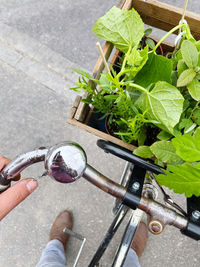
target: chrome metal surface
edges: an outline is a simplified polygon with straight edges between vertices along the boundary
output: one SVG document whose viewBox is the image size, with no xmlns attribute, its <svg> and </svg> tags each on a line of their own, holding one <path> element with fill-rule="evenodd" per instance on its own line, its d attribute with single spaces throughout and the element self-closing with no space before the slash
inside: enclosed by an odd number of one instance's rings
<svg viewBox="0 0 200 267">
<path fill-rule="evenodd" d="M 132 168 L 133 168 L 133 164 L 129 162 L 126 162 L 122 175 L 120 179 L 120 180 L 119 184 L 126 187 L 130 177 Z M 113 215 L 116 215 L 122 204 L 120 200 L 116 198 L 115 197 L 114 203 L 113 210 L 112 208 Z"/>
<path fill-rule="evenodd" d="M 162 233 L 163 229 L 163 224 L 158 220 L 152 219 L 149 223 L 149 228 L 150 232 L 157 235 L 158 234 Z"/>
<path fill-rule="evenodd" d="M 174 202 L 172 198 L 167 194 L 166 193 L 163 188 L 157 181 L 154 174 L 150 172 L 148 172 L 151 178 L 154 179 L 154 180 L 160 189 L 164 197 L 163 198 L 166 203 L 177 210 L 185 216 L 187 216 L 187 214 L 178 204 Z"/>
<path fill-rule="evenodd" d="M 0 183 L 0 194 L 5 191 L 10 187 L 10 183 L 6 185 L 1 185 Z"/>
<path fill-rule="evenodd" d="M 86 241 L 86 238 L 79 234 L 78 234 L 67 228 L 65 228 L 64 227 L 63 232 L 77 239 L 82 241 L 80 248 L 76 257 L 75 262 L 74 261 L 73 267 L 76 267 L 78 263 L 80 256 Z"/>
<path fill-rule="evenodd" d="M 196 210 L 192 212 L 192 217 L 196 220 L 198 220 L 200 217 L 200 211 Z"/>
<path fill-rule="evenodd" d="M 150 199 L 155 199 L 153 200 L 157 199 L 158 195 L 158 191 L 156 187 L 152 184 L 151 183 L 147 183 L 145 182 L 143 186 L 143 191 L 142 193 L 143 197 Z"/>
<path fill-rule="evenodd" d="M 99 262 L 102 256 L 106 250 L 110 243 L 113 237 L 121 224 L 127 213 L 129 209 L 129 208 L 123 205 L 122 205 L 118 211 L 118 212 L 111 224 L 103 239 L 100 244 L 93 257 L 88 267 L 92 267 L 97 266 L 98 263 L 99 265 Z"/>
<path fill-rule="evenodd" d="M 0 184 L 5 185 L 7 184 L 15 177 L 27 167 L 35 163 L 39 162 L 44 161 L 46 155 L 48 150 L 47 148 L 39 148 L 39 149 L 29 152 L 22 154 L 18 156 L 7 165 L 0 174 Z"/>
<path fill-rule="evenodd" d="M 140 183 L 138 182 L 134 182 L 132 186 L 132 188 L 134 191 L 138 191 L 140 187 Z"/>
<path fill-rule="evenodd" d="M 100 173 L 95 169 L 89 165 L 87 165 L 87 167 L 84 172 L 82 176 L 87 180 L 107 193 L 121 200 L 123 199 L 126 193 L 126 188 L 111 180 L 105 176 Z"/>
<path fill-rule="evenodd" d="M 180 229 L 183 229 L 187 227 L 188 221 L 185 217 L 179 214 L 175 211 L 169 208 L 162 204 L 152 200 L 147 199 L 143 197 L 142 197 L 138 206 L 138 208 L 142 209 L 144 211 L 152 217 L 152 219 L 156 219 L 160 221 L 164 225 L 172 225 Z"/>
<path fill-rule="evenodd" d="M 71 142 L 64 142 L 59 144 L 58 144 L 50 148 L 46 156 L 45 161 L 45 167 L 47 171 L 48 175 L 52 177 L 59 182 L 64 183 L 69 183 L 73 182 L 82 176 L 84 171 L 86 167 L 87 160 L 86 155 L 84 151 L 77 143 Z"/>
<path fill-rule="evenodd" d="M 125 231 L 120 245 L 116 254 L 116 256 L 112 265 L 112 267 L 122 267 L 125 261 L 128 251 L 130 247 L 136 231 L 137 227 L 141 220 L 143 213 L 143 211 L 136 209 L 134 212 L 133 210 L 128 224 Z"/>
<path fill-rule="evenodd" d="M 130 177 L 132 169 L 133 169 L 133 164 L 129 162 L 126 162 L 125 167 L 123 171 L 122 176 L 121 176 L 119 184 L 120 184 L 126 187 Z"/>
</svg>

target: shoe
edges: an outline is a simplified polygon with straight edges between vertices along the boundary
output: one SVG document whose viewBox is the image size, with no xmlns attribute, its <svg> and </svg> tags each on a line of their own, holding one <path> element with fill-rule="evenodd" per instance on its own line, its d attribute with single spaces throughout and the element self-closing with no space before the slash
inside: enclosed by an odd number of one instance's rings
<svg viewBox="0 0 200 267">
<path fill-rule="evenodd" d="M 147 226 L 144 222 L 140 222 L 139 226 L 138 226 L 132 242 L 131 248 L 135 251 L 138 257 L 139 258 L 140 258 L 145 248 L 147 242 L 148 236 L 148 230 Z"/>
<path fill-rule="evenodd" d="M 66 247 L 67 241 L 69 237 L 70 236 L 63 232 L 63 229 L 66 227 L 71 230 L 72 228 L 72 213 L 66 210 L 64 210 L 58 215 L 53 224 L 50 231 L 50 241 L 56 239 L 60 241 L 63 245 L 64 246 L 64 250 L 66 251 Z"/>
</svg>

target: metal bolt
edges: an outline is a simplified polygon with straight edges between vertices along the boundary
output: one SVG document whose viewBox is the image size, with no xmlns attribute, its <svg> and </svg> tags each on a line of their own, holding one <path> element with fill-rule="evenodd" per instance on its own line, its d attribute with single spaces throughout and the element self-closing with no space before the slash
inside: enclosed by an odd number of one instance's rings
<svg viewBox="0 0 200 267">
<path fill-rule="evenodd" d="M 163 226 L 161 222 L 155 219 L 154 219 L 150 221 L 149 226 L 149 230 L 152 232 L 150 233 L 156 234 L 160 234 L 163 230 Z"/>
<path fill-rule="evenodd" d="M 200 217 L 200 211 L 196 210 L 192 212 L 192 215 L 195 220 L 198 220 Z"/>
<path fill-rule="evenodd" d="M 134 182 L 132 186 L 132 189 L 136 191 L 140 188 L 140 183 L 138 182 Z"/>
</svg>

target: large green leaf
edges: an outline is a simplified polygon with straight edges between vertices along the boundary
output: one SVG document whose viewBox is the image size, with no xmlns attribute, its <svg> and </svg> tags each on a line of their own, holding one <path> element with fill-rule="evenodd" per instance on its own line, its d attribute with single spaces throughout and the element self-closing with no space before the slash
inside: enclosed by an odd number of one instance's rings
<svg viewBox="0 0 200 267">
<path fill-rule="evenodd" d="M 183 59 L 180 59 L 178 62 L 177 67 L 178 75 L 180 75 L 183 71 L 187 69 L 187 65 L 185 63 Z"/>
<path fill-rule="evenodd" d="M 134 154 L 135 154 L 141 157 L 146 158 L 152 158 L 154 156 L 152 152 L 151 151 L 149 146 L 141 146 L 139 147 L 134 150 Z"/>
<path fill-rule="evenodd" d="M 145 40 L 146 45 L 147 45 L 153 50 L 155 47 L 155 43 L 152 39 L 148 38 Z"/>
<path fill-rule="evenodd" d="M 134 82 L 146 88 L 151 84 L 160 81 L 165 81 L 169 83 L 171 83 L 171 77 L 172 69 L 173 65 L 171 60 L 165 57 L 151 53 L 146 63 L 139 73 L 136 76 Z"/>
<path fill-rule="evenodd" d="M 94 79 L 89 73 L 79 69 L 73 68 L 72 69 L 73 71 L 89 79 L 90 80 L 94 80 Z"/>
<path fill-rule="evenodd" d="M 177 81 L 177 87 L 180 87 L 185 86 L 192 82 L 192 81 L 195 77 L 196 76 L 196 72 L 192 69 L 186 69 L 188 70 L 184 70 L 180 75 Z"/>
<path fill-rule="evenodd" d="M 173 130 L 174 126 L 178 123 L 183 109 L 183 105 L 184 99 L 183 97 L 177 88 L 171 85 L 166 82 L 157 82 L 152 91 L 148 92 L 146 96 L 146 107 L 148 110 L 148 115 L 151 119 L 156 120 L 163 124 L 168 131 L 173 134 Z"/>
<path fill-rule="evenodd" d="M 170 139 L 172 136 L 170 133 L 163 131 L 162 131 L 157 135 L 157 139 L 162 140 L 162 141 L 166 140 L 166 141 Z"/>
<path fill-rule="evenodd" d="M 196 125 L 191 119 L 187 118 L 183 118 L 179 123 L 178 126 L 179 130 L 183 130 L 184 128 L 184 133 L 188 133 L 192 131 L 196 126 Z"/>
<path fill-rule="evenodd" d="M 179 156 L 177 156 L 175 147 L 174 147 L 170 141 L 157 141 L 159 142 L 155 142 L 150 148 L 151 152 L 155 155 L 157 159 L 161 161 L 166 163 L 170 163 L 174 162 L 181 163 L 182 161 Z"/>
<path fill-rule="evenodd" d="M 200 109 L 198 108 L 194 110 L 192 116 L 193 119 L 196 124 L 200 126 Z"/>
<path fill-rule="evenodd" d="M 170 171 L 164 171 L 167 175 L 161 174 L 157 176 L 157 181 L 162 185 L 164 185 L 174 190 L 175 193 L 181 193 L 179 194 L 185 193 L 186 197 L 190 197 L 193 195 L 200 196 L 200 169 L 197 167 L 193 166 L 189 164 L 183 164 L 185 165 L 180 165 L 174 166 L 168 165 L 168 170 Z"/>
<path fill-rule="evenodd" d="M 181 50 L 182 56 L 184 61 L 188 67 L 189 68 L 195 68 L 197 66 L 198 62 L 198 60 L 199 56 L 198 51 L 196 47 L 192 42 L 188 40 L 184 40 L 181 46 Z"/>
<path fill-rule="evenodd" d="M 134 9 L 130 10 L 122 10 L 114 6 L 102 17 L 98 19 L 96 23 L 93 28 L 93 30 L 96 36 L 104 40 L 108 41 L 112 43 L 120 50 L 126 53 L 130 46 L 138 45 L 144 34 L 144 24 L 139 15 Z"/>
<path fill-rule="evenodd" d="M 192 136 L 188 134 L 184 134 L 184 135 L 172 139 L 172 143 L 173 145 L 176 149 L 176 154 L 180 157 L 185 161 L 193 162 L 198 161 L 200 161 L 200 139 L 198 134 L 196 136 Z M 200 130 L 198 128 L 197 131 L 199 134 Z"/>
<path fill-rule="evenodd" d="M 198 79 L 195 78 L 192 82 L 187 85 L 187 87 L 191 96 L 193 96 L 191 97 L 197 101 L 200 101 L 200 81 L 199 83 Z"/>
</svg>

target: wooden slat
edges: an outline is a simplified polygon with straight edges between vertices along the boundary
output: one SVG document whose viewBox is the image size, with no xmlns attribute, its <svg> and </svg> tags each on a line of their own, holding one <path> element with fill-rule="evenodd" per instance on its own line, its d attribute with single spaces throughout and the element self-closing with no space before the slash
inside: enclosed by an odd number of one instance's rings
<svg viewBox="0 0 200 267">
<path fill-rule="evenodd" d="M 94 113 L 93 108 L 94 107 L 91 107 L 84 122 L 86 125 L 89 124 L 91 118 Z"/>
<path fill-rule="evenodd" d="M 69 112 L 68 115 L 68 117 L 69 119 L 73 119 L 77 109 L 78 108 L 72 107 Z"/>
<path fill-rule="evenodd" d="M 70 119 L 74 118 L 75 115 L 78 107 L 82 98 L 81 96 L 77 95 L 73 104 L 73 106 L 70 110 L 68 114 L 68 118 L 70 118 Z"/>
<path fill-rule="evenodd" d="M 84 103 L 85 102 L 80 102 L 79 106 L 78 107 L 74 116 L 74 119 L 78 120 L 82 122 L 84 121 L 90 109 L 89 105 Z"/>
<path fill-rule="evenodd" d="M 80 122 L 73 119 L 67 119 L 67 121 L 68 123 L 86 131 L 93 134 L 94 135 L 101 138 L 112 142 L 120 146 L 130 150 L 133 151 L 137 148 L 136 147 L 130 144 L 125 143 L 121 140 L 110 135 L 100 131 L 85 124 Z"/>
<path fill-rule="evenodd" d="M 166 51 L 169 52 L 173 52 L 175 47 L 173 43 L 172 42 L 164 41 L 162 44 L 163 51 L 166 52 Z"/>
<path fill-rule="evenodd" d="M 73 104 L 73 107 L 77 108 L 79 105 L 82 98 L 81 96 L 77 95 Z"/>
<path fill-rule="evenodd" d="M 154 0 L 133 0 L 133 6 L 138 12 L 142 18 L 145 23 L 149 25 L 163 30 L 168 31 L 177 25 L 181 19 L 183 11 L 183 9 Z M 186 14 L 185 18 L 187 21 L 190 27 L 192 33 L 196 39 L 200 39 L 200 15 L 192 12 L 187 11 Z"/>
</svg>

